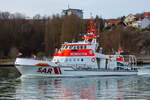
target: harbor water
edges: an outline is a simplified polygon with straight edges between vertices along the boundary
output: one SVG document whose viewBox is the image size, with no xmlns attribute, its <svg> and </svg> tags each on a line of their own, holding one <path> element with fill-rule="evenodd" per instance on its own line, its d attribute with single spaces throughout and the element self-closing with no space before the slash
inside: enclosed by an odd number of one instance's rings
<svg viewBox="0 0 150 100">
<path fill-rule="evenodd" d="M 150 99 L 150 74 L 143 75 L 123 76 L 104 76 L 86 77 L 60 78 L 37 77 L 32 78 L 34 77 L 22 78 L 21 79 L 20 74 L 15 67 L 4 67 L 0 68 L 0 100 L 138 100 L 136 99 L 142 100 L 146 100 Z M 147 67 L 146 71 L 150 70 L 150 65 L 148 65 L 143 67 Z"/>
</svg>

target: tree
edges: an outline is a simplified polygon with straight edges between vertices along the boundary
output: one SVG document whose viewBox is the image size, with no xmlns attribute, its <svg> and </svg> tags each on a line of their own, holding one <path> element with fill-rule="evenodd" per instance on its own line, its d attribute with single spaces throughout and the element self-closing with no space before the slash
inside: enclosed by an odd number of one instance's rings
<svg viewBox="0 0 150 100">
<path fill-rule="evenodd" d="M 80 18 L 75 15 L 71 14 L 73 15 L 65 16 L 64 16 L 63 20 L 61 34 L 62 32 L 61 37 L 61 42 L 67 42 L 65 41 L 70 42 L 73 40 L 78 40 L 79 39 L 79 35 L 81 31 L 81 22 Z"/>
<path fill-rule="evenodd" d="M 62 19 L 57 15 L 58 16 L 53 16 L 53 18 L 48 20 L 46 24 L 45 38 L 44 43 L 45 41 L 45 47 L 46 55 L 49 56 L 53 56 L 53 54 L 55 50 L 55 48 L 59 48 L 60 46 L 59 47 L 60 43 L 61 30 L 62 24 Z"/>
</svg>

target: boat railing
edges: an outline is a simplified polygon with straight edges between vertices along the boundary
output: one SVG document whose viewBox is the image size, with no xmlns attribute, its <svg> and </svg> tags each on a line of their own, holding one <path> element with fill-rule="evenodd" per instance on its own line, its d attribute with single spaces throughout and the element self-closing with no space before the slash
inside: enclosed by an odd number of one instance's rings
<svg viewBox="0 0 150 100">
<path fill-rule="evenodd" d="M 128 65 L 133 66 L 137 66 L 137 59 L 135 55 L 123 55 L 124 59 L 124 61 L 128 63 Z"/>
</svg>

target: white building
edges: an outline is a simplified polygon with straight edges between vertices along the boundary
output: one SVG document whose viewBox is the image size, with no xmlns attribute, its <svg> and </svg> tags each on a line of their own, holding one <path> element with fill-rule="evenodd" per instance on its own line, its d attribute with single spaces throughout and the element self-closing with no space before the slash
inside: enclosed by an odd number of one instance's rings
<svg viewBox="0 0 150 100">
<path fill-rule="evenodd" d="M 147 28 L 150 26 L 150 20 L 148 18 L 144 18 L 141 22 L 141 27 L 142 29 Z"/>
<path fill-rule="evenodd" d="M 62 11 L 62 15 L 69 15 L 74 14 L 78 16 L 79 18 L 83 19 L 83 11 L 79 9 L 73 9 L 69 8 L 67 9 Z"/>
</svg>

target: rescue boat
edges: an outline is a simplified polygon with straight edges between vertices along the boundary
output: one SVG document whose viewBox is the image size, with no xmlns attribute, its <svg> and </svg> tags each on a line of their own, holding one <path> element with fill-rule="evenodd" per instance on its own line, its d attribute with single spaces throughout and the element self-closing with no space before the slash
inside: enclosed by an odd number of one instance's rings
<svg viewBox="0 0 150 100">
<path fill-rule="evenodd" d="M 74 42 L 70 43 L 66 42 L 62 44 L 61 48 L 54 53 L 54 58 L 50 61 L 46 61 L 29 59 L 21 58 L 16 58 L 16 59 L 15 63 L 16 67 L 22 75 L 23 76 L 41 76 L 56 77 L 77 76 L 81 77 L 84 76 L 90 76 L 109 75 L 136 75 L 138 71 L 138 69 L 136 66 L 136 57 L 132 55 L 127 55 L 128 57 L 125 56 L 118 53 L 114 55 L 108 55 L 102 54 L 102 48 L 98 49 L 99 45 L 97 41 L 96 28 L 96 24 L 92 22 L 92 18 L 91 17 L 90 23 L 90 27 L 87 32 L 87 33 L 83 35 L 82 39 L 84 40 L 82 41 Z"/>
</svg>

